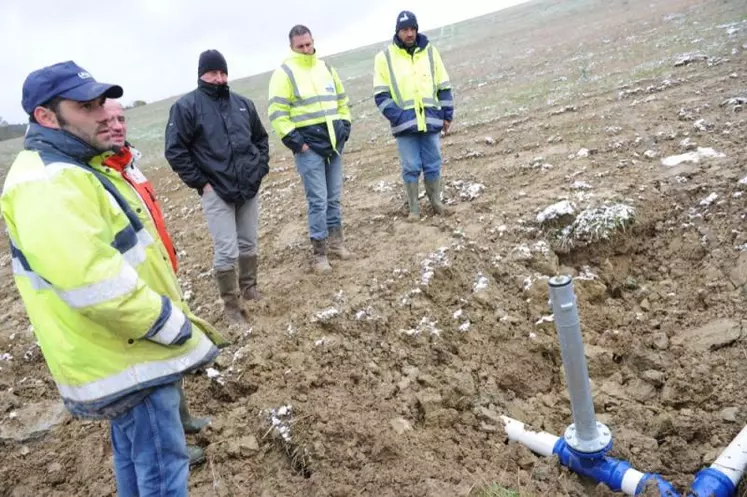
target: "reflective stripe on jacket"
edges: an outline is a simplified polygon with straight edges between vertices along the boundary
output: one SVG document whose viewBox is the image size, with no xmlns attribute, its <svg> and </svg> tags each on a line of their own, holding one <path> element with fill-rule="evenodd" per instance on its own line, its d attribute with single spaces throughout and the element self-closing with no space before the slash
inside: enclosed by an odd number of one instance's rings
<svg viewBox="0 0 747 497">
<path fill-rule="evenodd" d="M 325 62 L 318 59 L 315 54 L 308 55 L 293 52 L 272 75 L 269 86 L 268 116 L 272 126 L 285 145 L 295 153 L 299 152 L 305 144 L 324 157 L 340 152 L 349 137 L 351 117 L 349 107 L 349 101 L 336 70 Z"/>
<path fill-rule="evenodd" d="M 10 237 L 14 278 L 45 359 L 66 405 L 75 416 L 98 417 L 110 405 L 142 390 L 178 380 L 184 373 L 212 361 L 225 341 L 211 325 L 193 315 L 184 299 L 162 245 L 156 242 L 137 209 L 142 209 L 136 194 L 119 173 L 109 168 L 87 165 L 96 162 L 94 150 L 70 134 L 32 124 L 27 132 L 24 151 L 19 154 L 8 172 L 0 200 L 0 206 Z"/>
<path fill-rule="evenodd" d="M 162 244 L 170 260 L 174 273 L 178 273 L 178 261 L 176 251 L 170 235 L 167 230 L 162 210 L 156 198 L 154 189 L 152 185 L 136 165 L 136 160 L 140 157 L 140 153 L 128 145 L 124 145 L 117 154 L 97 156 L 102 165 L 113 168 L 120 173 L 127 183 L 137 192 L 139 199 L 147 209 L 149 216 L 140 216 L 147 228 L 152 226 L 151 235 Z"/>
<path fill-rule="evenodd" d="M 397 36 L 394 36 L 394 42 L 376 56 L 373 81 L 375 102 L 380 111 L 389 120 L 394 137 L 404 134 L 430 132 L 439 132 L 443 127 L 443 121 L 451 121 L 453 117 L 453 99 L 449 78 L 438 51 L 424 35 L 418 33 L 415 46 L 408 50 Z"/>
</svg>

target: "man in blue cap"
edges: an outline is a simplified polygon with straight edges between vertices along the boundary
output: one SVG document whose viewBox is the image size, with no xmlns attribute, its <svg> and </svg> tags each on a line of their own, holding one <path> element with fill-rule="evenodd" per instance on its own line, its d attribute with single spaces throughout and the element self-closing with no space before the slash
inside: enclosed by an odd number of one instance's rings
<svg viewBox="0 0 747 497">
<path fill-rule="evenodd" d="M 76 417 L 110 420 L 117 493 L 129 496 L 188 495 L 189 457 L 179 411 L 179 381 L 187 373 L 210 363 L 226 343 L 211 325 L 193 314 L 184 299 L 164 245 L 151 235 L 155 231 L 145 203 L 117 172 L 104 164 L 114 145 L 104 100 L 123 96 L 122 87 L 97 82 L 88 72 L 70 60 L 31 72 L 23 84 L 22 105 L 30 121 L 23 149 L 8 171 L 0 199 L 0 206 L 10 239 L 14 279 L 46 362 L 67 409 Z"/>
</svg>

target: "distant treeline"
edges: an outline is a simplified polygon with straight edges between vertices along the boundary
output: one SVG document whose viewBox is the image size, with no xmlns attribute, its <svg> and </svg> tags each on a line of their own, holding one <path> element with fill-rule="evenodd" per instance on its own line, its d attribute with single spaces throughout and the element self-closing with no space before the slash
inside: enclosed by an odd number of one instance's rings
<svg viewBox="0 0 747 497">
<path fill-rule="evenodd" d="M 0 126 L 0 141 L 2 141 L 24 136 L 28 124 L 12 124 L 2 123 Z"/>
<path fill-rule="evenodd" d="M 28 124 L 10 124 L 0 117 L 0 141 L 2 141 L 24 136 Z M 130 109 L 148 105 L 144 100 L 135 100 L 132 104 L 124 107 L 126 109 Z"/>
</svg>

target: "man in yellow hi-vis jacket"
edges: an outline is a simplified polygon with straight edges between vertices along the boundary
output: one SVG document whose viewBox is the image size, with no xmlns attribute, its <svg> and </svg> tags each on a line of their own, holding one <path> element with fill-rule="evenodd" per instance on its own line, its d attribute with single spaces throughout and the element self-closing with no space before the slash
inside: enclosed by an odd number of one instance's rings
<svg viewBox="0 0 747 497">
<path fill-rule="evenodd" d="M 393 42 L 376 56 L 373 81 L 375 104 L 390 123 L 392 135 L 396 137 L 401 161 L 402 174 L 409 205 L 409 221 L 421 218 L 418 198 L 419 171 L 423 171 L 426 193 L 436 214 L 449 214 L 441 201 L 441 172 L 440 131 L 448 132 L 453 118 L 453 102 L 450 81 L 439 53 L 426 36 L 418 32 L 418 23 L 415 15 L 407 10 L 398 14 Z"/>
<path fill-rule="evenodd" d="M 319 273 L 331 270 L 327 256 L 348 259 L 353 255 L 344 246 L 342 226 L 342 214 L 340 201 L 343 179 L 342 156 L 344 146 L 350 136 L 351 120 L 347 97 L 339 77 L 335 69 L 317 58 L 311 31 L 306 26 L 298 25 L 292 28 L 289 34 L 291 54 L 273 74 L 269 86 L 269 119 L 274 130 L 284 143 L 294 154 L 296 165 L 302 179 L 308 204 L 308 228 L 314 255 L 313 269 Z"/>
<path fill-rule="evenodd" d="M 23 148 L 7 173 L 0 201 L 11 244 L 13 276 L 48 367 L 67 408 L 76 417 L 110 420 L 116 482 L 119 495 L 187 495 L 188 454 L 179 411 L 179 383 L 184 374 L 211 362 L 226 342 L 211 325 L 193 314 L 185 302 L 164 244 L 156 237 L 143 199 L 101 158 L 112 155 L 113 141 L 104 100 L 123 96 L 120 86 L 99 83 L 75 62 L 67 61 L 33 71 L 24 81 L 22 103 L 30 121 Z"/>
</svg>

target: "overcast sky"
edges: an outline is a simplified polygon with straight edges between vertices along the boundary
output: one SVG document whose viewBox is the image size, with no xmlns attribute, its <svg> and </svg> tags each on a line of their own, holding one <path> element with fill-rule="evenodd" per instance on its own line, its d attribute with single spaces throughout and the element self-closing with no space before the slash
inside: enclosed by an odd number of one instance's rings
<svg viewBox="0 0 747 497">
<path fill-rule="evenodd" d="M 305 24 L 313 31 L 318 53 L 322 56 L 388 39 L 392 36 L 397 14 L 402 10 L 411 10 L 416 14 L 422 31 L 522 3 L 527 0 L 280 0 L 137 0 L 115 1 L 87 0 L 0 0 L 0 116 L 11 123 L 26 122 L 26 117 L 20 105 L 22 84 L 28 73 L 42 66 L 72 59 L 91 73 L 99 81 L 121 84 L 124 89 L 123 102 L 127 104 L 140 98 L 149 102 L 189 91 L 195 87 L 198 55 L 210 47 L 220 50 L 228 60 L 229 80 L 262 72 L 277 67 L 288 51 L 287 33 L 294 24 Z"/>
</svg>

